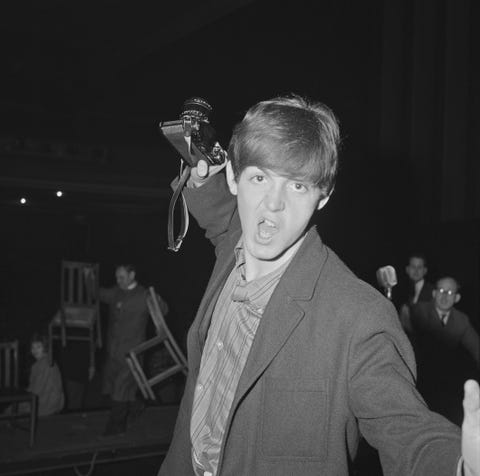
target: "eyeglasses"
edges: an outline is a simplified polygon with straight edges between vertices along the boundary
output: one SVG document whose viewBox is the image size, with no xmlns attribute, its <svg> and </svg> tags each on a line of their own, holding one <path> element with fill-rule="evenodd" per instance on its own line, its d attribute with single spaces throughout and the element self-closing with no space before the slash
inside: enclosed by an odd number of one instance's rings
<svg viewBox="0 0 480 476">
<path fill-rule="evenodd" d="M 457 291 L 441 288 L 437 288 L 437 291 L 441 294 L 443 295 L 446 294 L 451 297 L 452 296 L 458 293 L 457 292 Z"/>
</svg>

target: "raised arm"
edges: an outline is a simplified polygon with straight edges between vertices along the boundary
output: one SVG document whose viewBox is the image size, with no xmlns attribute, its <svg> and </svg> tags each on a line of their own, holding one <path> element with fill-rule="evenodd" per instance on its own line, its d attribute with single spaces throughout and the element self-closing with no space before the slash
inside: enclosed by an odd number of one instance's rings
<svg viewBox="0 0 480 476">
<path fill-rule="evenodd" d="M 206 237 L 216 246 L 218 245 L 230 227 L 236 211 L 236 199 L 230 192 L 228 188 L 223 170 L 224 165 L 207 168 L 205 161 L 200 161 L 197 168 L 192 169 L 191 177 L 184 191 L 184 195 L 190 212 L 197 221 L 200 227 L 204 229 L 206 233 Z"/>
</svg>

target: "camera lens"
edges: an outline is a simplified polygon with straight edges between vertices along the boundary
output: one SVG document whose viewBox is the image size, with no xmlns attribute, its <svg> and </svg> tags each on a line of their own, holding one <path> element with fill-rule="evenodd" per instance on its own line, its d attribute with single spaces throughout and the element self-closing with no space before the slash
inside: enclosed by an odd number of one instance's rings
<svg viewBox="0 0 480 476">
<path fill-rule="evenodd" d="M 211 105 L 205 100 L 201 98 L 197 97 L 193 97 L 184 101 L 181 117 L 182 118 L 185 116 L 189 116 L 203 122 L 208 122 L 209 116 L 212 110 Z"/>
</svg>

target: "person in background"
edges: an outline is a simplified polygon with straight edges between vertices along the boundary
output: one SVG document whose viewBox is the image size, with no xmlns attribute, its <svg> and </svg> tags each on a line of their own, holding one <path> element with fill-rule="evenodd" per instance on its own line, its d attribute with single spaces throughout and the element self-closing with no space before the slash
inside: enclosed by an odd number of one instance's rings
<svg viewBox="0 0 480 476">
<path fill-rule="evenodd" d="M 480 462 L 477 445 L 480 440 L 480 390 L 477 382 L 469 381 L 465 384 L 465 415 L 462 447 L 459 428 L 438 414 L 429 411 L 415 387 L 415 363 L 413 351 L 391 302 L 356 276 L 322 240 L 311 218 L 326 205 L 334 186 L 337 169 L 338 123 L 332 111 L 322 104 L 291 95 L 254 104 L 234 130 L 228 151 L 225 177 L 220 166 L 209 168 L 203 160 L 193 169 L 185 196 L 191 211 L 215 247 L 216 262 L 204 297 L 188 335 L 189 373 L 170 448 L 159 471 L 159 476 L 316 475 L 349 475 L 361 434 L 378 450 L 384 474 L 402 476 L 454 476 L 464 469 L 468 476 L 480 476 Z"/>
<path fill-rule="evenodd" d="M 459 425 L 462 419 L 462 399 L 461 384 L 466 378 L 478 375 L 480 368 L 480 338 L 467 315 L 460 311 L 455 306 L 461 299 L 460 288 L 457 280 L 452 277 L 446 276 L 439 279 L 432 293 L 433 299 L 428 302 L 418 302 L 412 308 L 412 324 L 414 332 L 414 346 L 417 363 L 417 387 L 431 409 L 443 415 Z"/>
<path fill-rule="evenodd" d="M 411 337 L 413 330 L 411 320 L 411 308 L 418 302 L 431 302 L 434 286 L 425 279 L 428 271 L 426 258 L 424 254 L 420 253 L 411 253 L 408 259 L 408 264 L 405 269 L 408 279 L 407 291 L 401 304 L 399 311 L 399 315 L 402 326 L 407 334 Z"/>
<path fill-rule="evenodd" d="M 115 270 L 116 286 L 100 289 L 100 300 L 109 306 L 109 316 L 106 349 L 106 358 L 102 386 L 102 393 L 111 397 L 111 409 L 103 435 L 107 436 L 125 433 L 128 414 L 133 415 L 139 412 L 143 401 L 136 399 L 137 389 L 137 384 L 126 362 L 125 357 L 132 348 L 146 340 L 146 327 L 149 314 L 146 299 L 146 289 L 137 282 L 135 267 L 131 264 L 119 264 Z M 168 307 L 164 300 L 158 296 L 161 309 L 165 316 L 168 312 Z"/>
<path fill-rule="evenodd" d="M 61 412 L 64 406 L 64 395 L 61 375 L 58 367 L 55 362 L 50 366 L 48 351 L 48 339 L 45 335 L 34 334 L 30 341 L 30 350 L 33 357 L 34 361 L 30 369 L 28 391 L 33 393 L 37 396 L 38 412 L 38 416 L 42 417 L 52 415 Z M 28 412 L 31 406 L 27 403 L 23 402 L 19 404 L 18 412 Z M 4 410 L 7 414 L 11 412 L 11 406 Z"/>
<path fill-rule="evenodd" d="M 48 351 L 48 340 L 46 336 L 35 334 L 31 340 L 31 353 L 35 360 L 31 368 L 29 383 L 27 390 L 38 396 L 38 416 L 46 416 L 58 413 L 63 409 L 64 403 L 64 395 L 61 376 L 58 366 L 55 362 L 51 365 L 49 364 Z"/>
</svg>

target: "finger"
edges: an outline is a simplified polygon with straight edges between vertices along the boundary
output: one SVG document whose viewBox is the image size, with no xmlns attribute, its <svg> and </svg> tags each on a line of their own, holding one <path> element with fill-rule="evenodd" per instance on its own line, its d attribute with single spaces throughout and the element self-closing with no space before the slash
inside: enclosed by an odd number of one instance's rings
<svg viewBox="0 0 480 476">
<path fill-rule="evenodd" d="M 208 163 L 207 162 L 203 160 L 199 160 L 198 164 L 197 165 L 197 173 L 200 178 L 204 178 L 208 175 L 209 169 Z"/>
<path fill-rule="evenodd" d="M 464 412 L 465 410 L 465 416 L 479 410 L 480 408 L 480 388 L 478 383 L 474 380 L 468 380 L 464 386 L 465 394 L 463 402 Z"/>
</svg>

